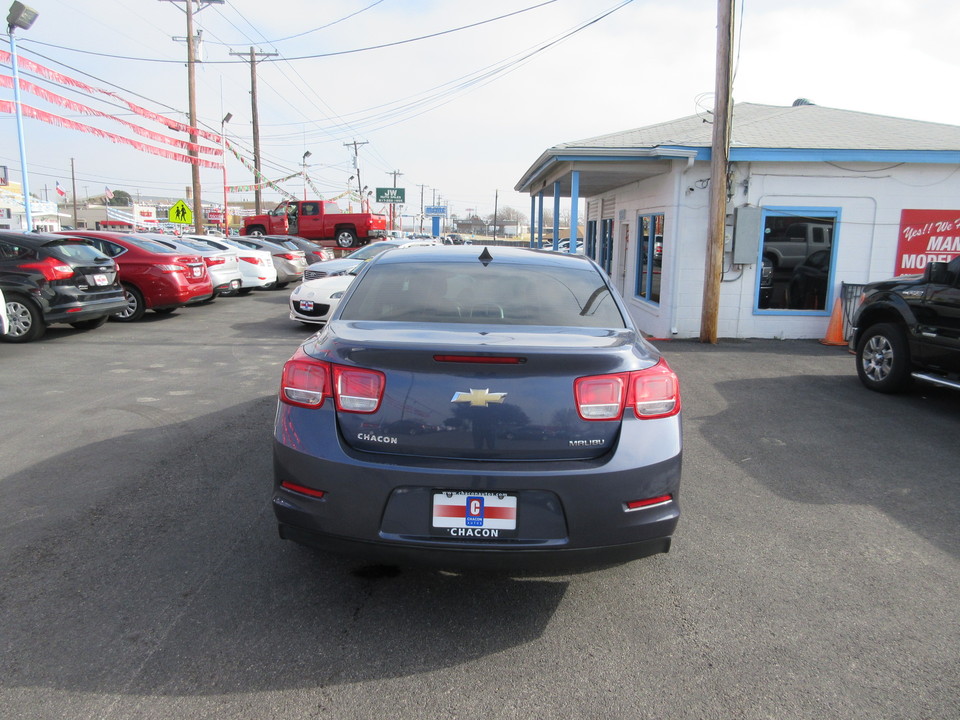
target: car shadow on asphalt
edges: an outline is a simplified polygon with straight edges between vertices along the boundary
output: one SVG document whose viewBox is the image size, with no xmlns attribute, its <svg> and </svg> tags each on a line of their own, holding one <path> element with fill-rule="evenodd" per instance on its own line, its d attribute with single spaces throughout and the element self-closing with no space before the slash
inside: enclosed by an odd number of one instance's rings
<svg viewBox="0 0 960 720">
<path fill-rule="evenodd" d="M 681 373 L 686 415 L 685 444 L 690 449 L 686 436 L 693 432 L 718 450 L 737 468 L 788 501 L 832 507 L 842 514 L 842 506 L 872 506 L 909 531 L 956 557 L 960 557 L 960 535 L 956 528 L 960 499 L 956 483 L 960 452 L 960 392 L 917 383 L 908 394 L 886 395 L 866 390 L 857 378 L 852 355 L 836 360 L 826 355 L 821 371 L 805 357 L 786 359 L 794 348 L 784 348 L 784 363 L 796 362 L 797 375 L 787 370 L 774 377 L 764 377 L 742 366 L 715 365 L 717 373 Z M 837 366 L 849 369 L 847 374 L 832 374 Z M 716 412 L 703 410 L 708 407 L 721 409 Z M 820 350 L 809 348 L 812 357 Z M 686 363 L 680 357 L 674 366 Z"/>
<path fill-rule="evenodd" d="M 0 570 L 4 578 L 0 608 L 5 638 L 0 655 L 1 687 L 39 687 L 128 698 L 135 696 L 239 693 L 319 686 L 405 676 L 454 666 L 531 642 L 543 635 L 566 591 L 568 582 L 493 576 L 460 576 L 439 572 L 365 567 L 279 540 L 271 508 L 271 427 L 276 400 L 268 396 L 187 421 L 137 430 L 57 455 L 5 478 L 0 487 Z"/>
</svg>

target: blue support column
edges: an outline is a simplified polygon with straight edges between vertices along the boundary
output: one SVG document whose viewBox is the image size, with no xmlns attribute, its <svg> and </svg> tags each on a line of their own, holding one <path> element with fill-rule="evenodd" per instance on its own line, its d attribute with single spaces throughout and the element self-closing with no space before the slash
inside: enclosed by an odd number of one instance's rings
<svg viewBox="0 0 960 720">
<path fill-rule="evenodd" d="M 579 194 L 579 171 L 574 170 L 571 174 L 571 233 L 569 247 L 569 253 L 577 253 L 578 237 L 578 216 Z"/>
<path fill-rule="evenodd" d="M 33 227 L 25 145 L 20 94 L 17 53 L 13 26 L 9 28 L 10 38 L 12 77 L 14 93 L 15 111 L 19 145 L 19 149 L 21 168 L 21 180 L 25 217 L 26 231 L 32 231 Z"/>
<path fill-rule="evenodd" d="M 560 182 L 556 181 L 554 184 L 554 199 L 553 222 L 553 250 L 558 252 L 559 246 L 559 233 L 560 211 Z"/>
<path fill-rule="evenodd" d="M 529 232 L 530 236 L 529 247 L 533 248 L 536 247 L 535 242 L 535 228 L 536 206 L 536 196 L 531 195 L 530 224 Z"/>
<path fill-rule="evenodd" d="M 438 216 L 434 216 L 432 219 L 432 235 L 435 237 L 439 237 L 440 233 L 440 222 L 441 218 Z"/>
<path fill-rule="evenodd" d="M 543 245 L 543 202 L 544 196 L 542 190 L 538 195 L 538 204 L 539 208 L 538 217 L 538 240 L 537 247 L 542 249 Z"/>
</svg>

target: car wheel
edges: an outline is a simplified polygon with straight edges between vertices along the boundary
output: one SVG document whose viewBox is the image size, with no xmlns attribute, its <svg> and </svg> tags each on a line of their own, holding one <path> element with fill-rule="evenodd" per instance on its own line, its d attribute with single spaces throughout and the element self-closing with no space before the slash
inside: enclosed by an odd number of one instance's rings
<svg viewBox="0 0 960 720">
<path fill-rule="evenodd" d="M 357 241 L 357 237 L 353 231 L 349 230 L 341 230 L 336 233 L 336 242 L 339 247 L 344 248 L 348 248 L 355 247 Z"/>
<path fill-rule="evenodd" d="M 253 288 L 240 288 L 236 291 L 238 295 L 242 296 L 246 296 L 250 294 L 252 292 Z"/>
<path fill-rule="evenodd" d="M 0 337 L 3 341 L 13 343 L 22 343 L 34 341 L 42 336 L 45 332 L 46 326 L 39 308 L 28 300 L 12 295 L 6 298 L 6 310 L 9 322 L 8 332 Z"/>
<path fill-rule="evenodd" d="M 103 325 L 107 321 L 109 316 L 103 316 L 98 318 L 81 321 L 70 323 L 71 326 L 79 330 L 90 330 L 95 329 Z"/>
<path fill-rule="evenodd" d="M 904 330 L 899 326 L 887 323 L 879 323 L 866 329 L 857 344 L 857 369 L 860 380 L 868 388 L 877 392 L 892 393 L 904 390 L 911 382 L 909 348 Z"/>
<path fill-rule="evenodd" d="M 138 320 L 144 315 L 146 308 L 142 293 L 133 286 L 123 285 L 124 297 L 127 304 L 125 309 L 111 316 L 115 320 L 123 322 L 128 322 Z"/>
</svg>

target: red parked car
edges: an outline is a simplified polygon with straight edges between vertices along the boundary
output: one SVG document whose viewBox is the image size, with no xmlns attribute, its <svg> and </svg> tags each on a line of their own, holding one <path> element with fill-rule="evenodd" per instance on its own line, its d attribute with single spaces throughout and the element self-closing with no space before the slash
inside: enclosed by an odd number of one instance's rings
<svg viewBox="0 0 960 720">
<path fill-rule="evenodd" d="M 122 322 L 140 319 L 148 308 L 159 313 L 167 313 L 185 305 L 207 300 L 213 297 L 213 286 L 202 258 L 197 255 L 186 254 L 145 237 L 117 232 L 74 230 L 60 233 L 86 240 L 116 261 L 127 307 L 111 317 Z"/>
</svg>

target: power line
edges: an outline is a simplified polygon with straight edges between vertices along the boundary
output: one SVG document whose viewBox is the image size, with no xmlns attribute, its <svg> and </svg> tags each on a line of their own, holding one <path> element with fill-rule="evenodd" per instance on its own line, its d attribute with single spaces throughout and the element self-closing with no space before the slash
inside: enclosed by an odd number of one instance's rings
<svg viewBox="0 0 960 720">
<path fill-rule="evenodd" d="M 538 4 L 509 13 L 470 24 L 407 39 L 383 44 L 341 51 L 285 58 L 286 61 L 313 59 L 359 53 L 399 46 L 442 36 L 484 25 L 534 10 L 553 3 L 558 0 L 546 0 Z M 180 64 L 183 60 L 174 60 L 126 56 L 90 51 L 53 44 L 30 39 L 31 43 L 84 54 L 116 59 L 169 64 Z M 206 64 L 238 64 L 238 61 L 205 61 Z"/>
</svg>

